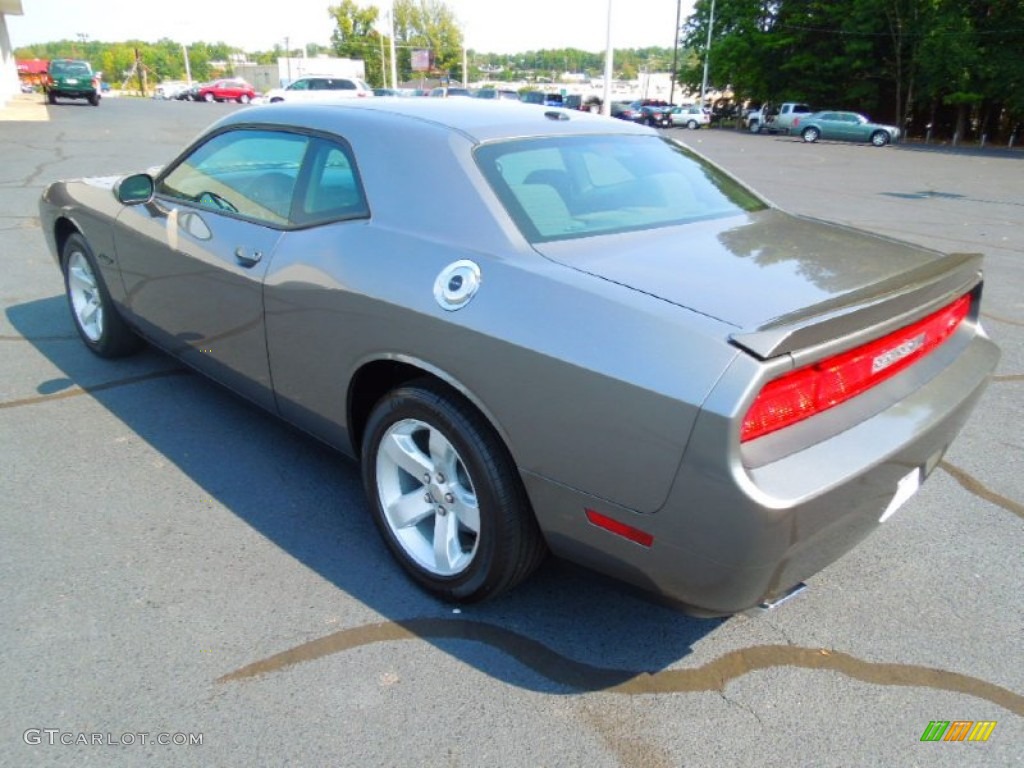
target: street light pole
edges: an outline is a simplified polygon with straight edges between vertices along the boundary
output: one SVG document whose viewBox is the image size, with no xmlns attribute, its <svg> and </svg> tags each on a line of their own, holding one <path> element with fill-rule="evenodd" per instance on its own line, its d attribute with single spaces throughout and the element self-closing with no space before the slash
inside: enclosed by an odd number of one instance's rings
<svg viewBox="0 0 1024 768">
<path fill-rule="evenodd" d="M 705 53 L 702 84 L 701 91 L 701 107 L 705 107 L 705 96 L 708 82 L 709 64 L 710 49 L 711 45 L 715 6 L 715 0 L 712 0 Z"/>
<path fill-rule="evenodd" d="M 395 36 L 394 1 L 392 3 L 389 15 L 390 21 L 390 43 L 391 73 L 392 87 L 398 88 L 396 51 Z"/>
<path fill-rule="evenodd" d="M 607 29 L 603 95 L 602 110 L 602 114 L 606 116 L 611 116 L 611 81 L 613 73 L 612 25 L 612 0 L 608 0 Z"/>
<path fill-rule="evenodd" d="M 184 59 L 187 82 L 190 89 L 192 85 L 192 79 L 190 67 L 190 63 L 187 48 L 185 44 L 182 44 L 182 48 Z"/>
</svg>

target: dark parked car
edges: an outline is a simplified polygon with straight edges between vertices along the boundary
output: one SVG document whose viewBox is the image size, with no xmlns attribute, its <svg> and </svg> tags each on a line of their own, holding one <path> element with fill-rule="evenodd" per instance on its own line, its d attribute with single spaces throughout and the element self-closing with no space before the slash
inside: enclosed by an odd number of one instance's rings
<svg viewBox="0 0 1024 768">
<path fill-rule="evenodd" d="M 876 124 L 862 114 L 850 112 L 826 111 L 796 118 L 790 132 L 799 134 L 805 142 L 814 142 L 820 139 L 842 141 L 869 142 L 876 146 L 884 146 L 899 139 L 900 131 L 896 126 Z"/>
<path fill-rule="evenodd" d="M 108 358 L 132 353 L 144 339 L 359 461 L 371 513 L 388 547 L 415 582 L 444 599 L 474 602 L 503 592 L 526 578 L 549 551 L 708 612 L 725 613 L 780 599 L 886 521 L 932 472 L 978 400 L 1000 355 L 979 324 L 982 278 L 979 255 L 948 255 L 780 212 L 690 150 L 641 126 L 579 112 L 543 110 L 512 104 L 501 110 L 479 100 L 361 99 L 336 104 L 270 105 L 229 113 L 153 175 L 54 182 L 40 201 L 41 229 L 63 275 L 72 319 L 87 349 Z"/>
<path fill-rule="evenodd" d="M 56 104 L 57 98 L 84 99 L 94 106 L 98 106 L 101 99 L 100 82 L 98 77 L 94 74 L 90 64 L 85 61 L 66 59 L 55 59 L 50 61 L 47 78 L 44 87 L 49 104 Z"/>
<path fill-rule="evenodd" d="M 482 88 L 475 94 L 477 98 L 497 100 L 506 100 L 519 101 L 520 97 L 517 91 L 509 89 Z"/>
<path fill-rule="evenodd" d="M 176 92 L 173 97 L 175 100 L 192 101 L 197 101 L 199 90 L 203 84 L 195 83 L 191 86 Z"/>
<path fill-rule="evenodd" d="M 611 116 L 619 119 L 634 122 L 637 114 L 634 110 L 632 103 L 616 101 L 611 103 L 610 112 Z"/>
<path fill-rule="evenodd" d="M 637 122 L 654 127 L 667 127 L 672 125 L 671 114 L 672 105 L 665 102 L 643 101 L 636 101 L 631 104 L 631 109 L 634 115 L 633 119 Z"/>
</svg>

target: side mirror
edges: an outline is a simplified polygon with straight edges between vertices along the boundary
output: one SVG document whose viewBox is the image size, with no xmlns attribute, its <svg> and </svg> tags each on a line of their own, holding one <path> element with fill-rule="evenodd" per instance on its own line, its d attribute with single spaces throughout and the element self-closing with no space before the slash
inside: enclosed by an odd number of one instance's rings
<svg viewBox="0 0 1024 768">
<path fill-rule="evenodd" d="M 114 190 L 115 195 L 122 204 L 129 205 L 145 204 L 152 201 L 155 189 L 155 183 L 153 177 L 145 173 L 140 173 L 121 178 L 115 185 Z"/>
</svg>

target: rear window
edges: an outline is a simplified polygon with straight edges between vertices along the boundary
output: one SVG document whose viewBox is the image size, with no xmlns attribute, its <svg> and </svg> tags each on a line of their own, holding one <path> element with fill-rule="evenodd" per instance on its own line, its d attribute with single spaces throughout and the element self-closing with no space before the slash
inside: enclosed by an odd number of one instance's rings
<svg viewBox="0 0 1024 768">
<path fill-rule="evenodd" d="M 87 62 L 79 61 L 54 61 L 50 63 L 49 72 L 53 75 L 69 76 L 73 75 L 86 76 L 91 76 L 91 67 Z"/>
<path fill-rule="evenodd" d="M 764 208 L 765 204 L 741 185 L 682 146 L 656 136 L 619 136 L 565 137 L 519 140 L 483 145 L 476 150 L 477 163 L 524 236 L 534 243 L 673 226 L 699 220 L 726 217 Z"/>
</svg>

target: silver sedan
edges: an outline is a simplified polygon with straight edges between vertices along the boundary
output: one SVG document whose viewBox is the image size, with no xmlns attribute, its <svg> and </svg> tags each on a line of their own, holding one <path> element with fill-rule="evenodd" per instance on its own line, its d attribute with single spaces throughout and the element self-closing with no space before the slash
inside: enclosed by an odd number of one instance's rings
<svg viewBox="0 0 1024 768">
<path fill-rule="evenodd" d="M 46 188 L 40 204 L 43 231 L 65 279 L 71 315 L 86 347 L 105 358 L 130 354 L 145 340 L 361 462 L 368 505 L 386 544 L 415 582 L 444 600 L 475 601 L 495 596 L 525 580 L 549 551 L 709 613 L 728 613 L 780 599 L 890 518 L 933 470 L 975 405 L 999 357 L 978 321 L 983 284 L 979 256 L 943 254 L 780 212 L 679 142 L 641 126 L 580 112 L 474 100 L 371 100 L 319 105 L 276 105 L 239 111 L 220 120 L 156 174 L 59 182 Z"/>
</svg>

